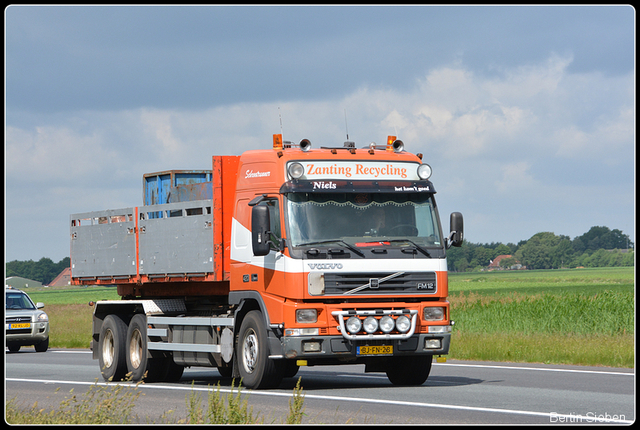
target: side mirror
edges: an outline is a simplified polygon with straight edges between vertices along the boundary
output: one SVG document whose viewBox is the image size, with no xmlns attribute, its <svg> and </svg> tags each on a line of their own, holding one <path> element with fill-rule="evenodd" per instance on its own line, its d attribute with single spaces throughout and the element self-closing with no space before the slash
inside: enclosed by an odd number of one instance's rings
<svg viewBox="0 0 640 430">
<path fill-rule="evenodd" d="M 454 246 L 458 247 L 462 245 L 463 241 L 463 215 L 459 212 L 453 212 L 450 216 L 450 225 L 449 246 Z"/>
<path fill-rule="evenodd" d="M 270 245 L 270 216 L 268 207 L 264 205 L 257 205 L 252 207 L 251 232 L 252 230 L 252 244 L 253 254 L 256 256 L 264 256 L 269 254 L 271 246 Z"/>
</svg>

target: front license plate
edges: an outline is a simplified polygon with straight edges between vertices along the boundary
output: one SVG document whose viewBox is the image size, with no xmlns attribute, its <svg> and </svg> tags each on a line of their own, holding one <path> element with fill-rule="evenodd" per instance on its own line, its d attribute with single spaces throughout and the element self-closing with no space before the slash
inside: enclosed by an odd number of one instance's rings
<svg viewBox="0 0 640 430">
<path fill-rule="evenodd" d="M 30 328 L 30 323 L 12 323 L 14 324 L 10 324 L 10 329 L 19 329 Z"/>
<path fill-rule="evenodd" d="M 379 346 L 361 346 L 357 347 L 357 355 L 393 355 L 393 345 L 381 345 Z"/>
</svg>

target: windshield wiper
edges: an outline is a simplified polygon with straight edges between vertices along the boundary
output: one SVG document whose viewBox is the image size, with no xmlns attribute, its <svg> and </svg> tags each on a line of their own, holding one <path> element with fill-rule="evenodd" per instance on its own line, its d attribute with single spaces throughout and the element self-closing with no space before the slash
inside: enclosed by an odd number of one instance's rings
<svg viewBox="0 0 640 430">
<path fill-rule="evenodd" d="M 431 257 L 430 253 L 425 249 L 419 245 L 409 239 L 393 239 L 389 240 L 385 240 L 388 242 L 408 242 L 412 244 L 415 248 L 426 256 Z"/>
<path fill-rule="evenodd" d="M 311 242 L 300 244 L 296 246 L 305 246 L 318 245 L 332 243 L 340 243 L 350 250 L 362 257 L 364 257 L 364 253 L 363 253 L 359 250 L 345 241 L 340 239 L 334 239 L 330 240 L 327 240 Z"/>
</svg>

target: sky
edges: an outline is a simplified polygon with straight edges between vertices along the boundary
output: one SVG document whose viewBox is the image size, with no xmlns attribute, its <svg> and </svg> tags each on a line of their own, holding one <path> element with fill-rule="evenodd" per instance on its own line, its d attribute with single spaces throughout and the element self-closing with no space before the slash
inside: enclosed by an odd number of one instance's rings
<svg viewBox="0 0 640 430">
<path fill-rule="evenodd" d="M 8 6 L 5 12 L 5 261 L 51 259 L 56 262 L 69 255 L 69 214 L 142 205 L 142 174 L 172 169 L 210 169 L 211 155 L 238 155 L 245 150 L 271 148 L 273 134 L 283 132 L 285 141 L 310 140 L 314 146 L 341 146 L 348 136 L 359 148 L 397 134 L 409 152 L 421 153 L 431 169 L 444 231 L 449 229 L 449 214 L 457 210 L 464 215 L 465 237 L 470 243 L 517 243 L 543 231 L 575 238 L 597 225 L 618 229 L 635 241 L 635 9 L 623 6 Z"/>
</svg>

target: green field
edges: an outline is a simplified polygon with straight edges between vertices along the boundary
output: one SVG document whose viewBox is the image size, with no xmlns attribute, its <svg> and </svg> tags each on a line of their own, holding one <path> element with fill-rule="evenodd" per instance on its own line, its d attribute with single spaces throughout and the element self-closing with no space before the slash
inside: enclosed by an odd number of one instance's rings
<svg viewBox="0 0 640 430">
<path fill-rule="evenodd" d="M 634 267 L 614 267 L 606 268 L 566 269 L 478 272 L 449 273 L 449 293 L 508 294 L 514 292 L 522 294 L 548 294 L 563 295 L 568 293 L 595 294 L 605 290 L 610 290 L 622 292 L 634 292 L 635 278 Z"/>
<path fill-rule="evenodd" d="M 449 358 L 477 360 L 532 362 L 621 367 L 634 367 L 635 289 L 635 272 L 633 267 L 559 270 L 482 272 L 450 274 L 449 279 L 451 318 L 455 321 Z M 41 289 L 28 291 L 33 300 L 45 303 L 51 322 L 51 347 L 88 347 L 91 338 L 92 308 L 87 304 L 91 301 L 119 298 L 114 287 L 85 287 L 69 289 Z"/>
<path fill-rule="evenodd" d="M 537 271 L 514 271 L 450 274 L 449 285 L 452 318 L 455 322 L 450 357 L 459 359 L 549 363 L 623 367 L 634 367 L 635 288 L 634 267 Z"/>
</svg>

